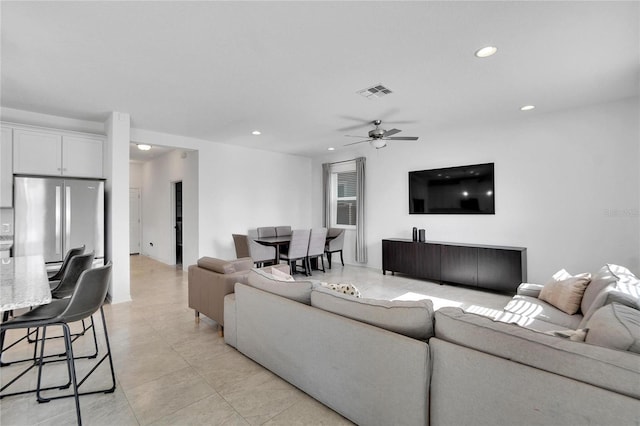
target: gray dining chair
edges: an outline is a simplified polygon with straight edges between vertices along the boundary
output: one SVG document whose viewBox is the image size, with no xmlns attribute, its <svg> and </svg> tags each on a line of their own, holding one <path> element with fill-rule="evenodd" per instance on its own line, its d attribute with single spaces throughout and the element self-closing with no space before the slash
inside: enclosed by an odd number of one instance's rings
<svg viewBox="0 0 640 426">
<path fill-rule="evenodd" d="M 286 261 L 290 268 L 292 274 L 296 272 L 296 261 L 302 261 L 305 275 L 310 275 L 306 259 L 308 252 L 310 234 L 310 230 L 306 229 L 304 230 L 293 230 L 291 236 L 291 240 L 287 251 L 283 253 L 280 253 L 280 259 Z"/>
<path fill-rule="evenodd" d="M 60 281 L 64 275 L 67 268 L 69 264 L 70 259 L 75 256 L 83 254 L 85 249 L 85 245 L 74 248 L 69 249 L 66 254 L 62 264 L 59 270 L 52 273 L 48 278 L 52 290 L 58 286 Z"/>
<path fill-rule="evenodd" d="M 30 328 L 42 328 L 42 342 L 38 365 L 38 373 L 36 390 L 38 402 L 47 402 L 57 399 L 71 397 L 75 398 L 75 404 L 77 423 L 82 425 L 79 396 L 100 393 L 112 393 L 116 387 L 115 374 L 111 354 L 106 322 L 102 307 L 109 287 L 111 272 L 111 263 L 105 266 L 84 271 L 81 275 L 70 299 L 56 300 L 47 305 L 43 305 L 1 324 L 2 331 L 11 329 Z M 78 380 L 75 365 L 75 360 L 69 324 L 90 317 L 100 309 L 106 345 L 106 353 L 82 379 Z M 49 397 L 41 395 L 42 374 L 43 366 L 48 363 L 43 361 L 47 327 L 61 326 L 64 334 L 65 350 L 68 371 L 73 389 L 73 393 Z M 105 389 L 79 392 L 79 388 L 103 361 L 108 358 L 111 374 L 111 386 Z"/>
<path fill-rule="evenodd" d="M 258 236 L 257 230 L 249 230 L 247 237 L 247 241 L 248 245 L 249 255 L 257 267 L 262 267 L 266 263 L 277 263 L 276 255 L 276 251 L 275 247 L 267 246 L 261 244 L 256 242 L 255 240 Z"/>
<path fill-rule="evenodd" d="M 319 257 L 322 267 L 322 271 L 325 272 L 324 262 L 323 257 L 326 240 L 327 228 L 315 228 L 310 231 L 310 236 L 308 252 L 305 261 L 306 261 L 309 272 L 311 272 L 311 259 L 318 259 Z"/>
<path fill-rule="evenodd" d="M 292 230 L 291 226 L 279 226 L 275 227 L 276 232 L 276 236 L 280 237 L 281 236 L 289 236 L 292 234 Z"/>
<path fill-rule="evenodd" d="M 324 251 L 327 257 L 329 270 L 331 268 L 332 254 L 338 252 L 340 253 L 340 259 L 343 266 L 344 266 L 343 255 L 343 250 L 345 234 L 345 230 L 337 228 L 330 228 L 328 231 L 328 237 L 334 237 L 326 243 Z"/>
<path fill-rule="evenodd" d="M 272 227 L 261 227 L 257 228 L 258 237 L 262 238 L 263 237 L 273 237 L 277 236 L 275 227 L 271 226 Z"/>
<path fill-rule="evenodd" d="M 250 255 L 248 241 L 248 236 L 240 234 L 232 234 L 233 239 L 236 253 L 236 258 L 238 259 L 247 257 L 251 257 Z"/>
</svg>

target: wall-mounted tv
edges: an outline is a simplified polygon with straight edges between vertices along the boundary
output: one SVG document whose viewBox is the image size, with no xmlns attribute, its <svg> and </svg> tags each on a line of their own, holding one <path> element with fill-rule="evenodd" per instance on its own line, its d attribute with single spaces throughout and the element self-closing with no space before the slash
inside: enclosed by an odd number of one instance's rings
<svg viewBox="0 0 640 426">
<path fill-rule="evenodd" d="M 495 214 L 494 173 L 494 163 L 488 163 L 465 166 L 409 172 L 409 214 Z"/>
</svg>

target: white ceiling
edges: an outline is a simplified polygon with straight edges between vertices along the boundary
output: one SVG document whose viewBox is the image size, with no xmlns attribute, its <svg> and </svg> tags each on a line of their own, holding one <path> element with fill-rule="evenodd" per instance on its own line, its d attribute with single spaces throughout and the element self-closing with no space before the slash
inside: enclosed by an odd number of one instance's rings
<svg viewBox="0 0 640 426">
<path fill-rule="evenodd" d="M 538 108 L 526 114 L 537 114 L 639 95 L 639 2 L 218 2 L 15 2 L 1 1 L 1 105 L 7 107 L 86 120 L 104 121 L 110 111 L 131 113 L 132 127 L 302 155 L 326 154 L 328 146 L 339 148 L 355 139 L 343 137 L 345 133 L 366 135 L 369 125 L 353 131 L 343 129 L 373 119 L 404 121 L 383 126 L 404 129 L 398 136 L 421 136 L 420 141 L 399 143 L 428 143 L 430 133 L 451 126 L 500 122 L 521 117 L 520 105 L 535 104 Z M 380 82 L 395 92 L 380 99 L 366 99 L 355 92 Z M 485 45 L 496 45 L 500 50 L 492 58 L 478 59 L 472 53 Z M 255 128 L 263 132 L 261 136 L 250 135 Z"/>
</svg>

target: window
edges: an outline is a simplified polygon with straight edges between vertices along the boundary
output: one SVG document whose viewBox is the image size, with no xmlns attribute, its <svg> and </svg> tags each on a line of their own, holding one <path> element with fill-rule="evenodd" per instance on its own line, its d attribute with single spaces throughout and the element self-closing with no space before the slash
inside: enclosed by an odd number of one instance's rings
<svg viewBox="0 0 640 426">
<path fill-rule="evenodd" d="M 332 166 L 331 175 L 331 226 L 341 228 L 351 228 L 355 229 L 357 214 L 357 178 L 355 168 L 355 162 L 350 162 L 346 163 L 336 164 Z"/>
</svg>

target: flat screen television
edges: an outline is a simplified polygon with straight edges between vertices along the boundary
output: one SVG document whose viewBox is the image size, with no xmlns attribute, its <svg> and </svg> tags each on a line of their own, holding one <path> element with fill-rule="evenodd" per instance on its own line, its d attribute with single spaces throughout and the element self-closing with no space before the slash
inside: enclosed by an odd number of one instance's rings
<svg viewBox="0 0 640 426">
<path fill-rule="evenodd" d="M 495 214 L 494 173 L 494 163 L 488 163 L 465 166 L 409 172 L 409 214 Z"/>
</svg>

